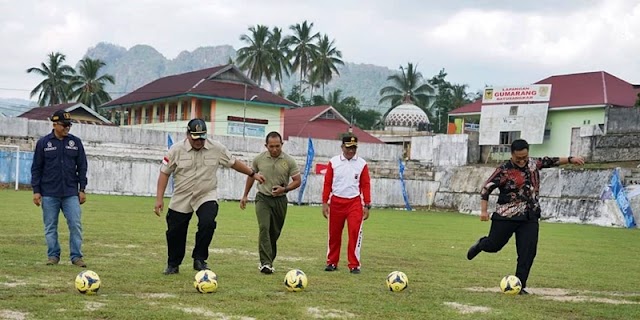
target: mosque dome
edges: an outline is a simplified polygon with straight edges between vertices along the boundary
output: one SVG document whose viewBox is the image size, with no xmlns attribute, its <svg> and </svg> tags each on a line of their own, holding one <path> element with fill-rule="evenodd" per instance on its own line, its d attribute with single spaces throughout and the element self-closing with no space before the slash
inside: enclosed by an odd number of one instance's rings
<svg viewBox="0 0 640 320">
<path fill-rule="evenodd" d="M 394 127 L 415 128 L 417 129 L 420 123 L 430 124 L 430 122 L 426 113 L 416 105 L 409 103 L 404 103 L 392 109 L 387 115 L 384 122 L 386 127 Z"/>
</svg>

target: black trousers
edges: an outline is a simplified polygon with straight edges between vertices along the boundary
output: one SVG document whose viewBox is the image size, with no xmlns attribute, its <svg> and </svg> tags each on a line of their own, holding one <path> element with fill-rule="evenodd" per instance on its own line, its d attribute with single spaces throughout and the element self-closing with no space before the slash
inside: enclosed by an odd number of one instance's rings
<svg viewBox="0 0 640 320">
<path fill-rule="evenodd" d="M 185 254 L 186 243 L 189 224 L 194 212 L 186 213 L 182 213 L 169 209 L 166 217 L 167 225 L 166 237 L 168 249 L 168 258 L 167 262 L 168 266 L 178 267 L 181 264 Z M 218 205 L 216 201 L 209 201 L 204 203 L 197 209 L 196 214 L 198 217 L 198 230 L 195 237 L 195 245 L 192 254 L 193 260 L 208 260 L 208 250 L 216 228 L 216 223 L 215 219 L 218 213 Z"/>
<path fill-rule="evenodd" d="M 516 221 L 492 220 L 489 235 L 480 239 L 479 247 L 482 251 L 494 253 L 500 251 L 507 243 L 514 233 L 516 234 L 517 264 L 515 275 L 521 280 L 524 289 L 526 286 L 527 280 L 537 252 L 537 248 L 539 231 L 539 224 L 537 220 L 533 221 Z"/>
</svg>

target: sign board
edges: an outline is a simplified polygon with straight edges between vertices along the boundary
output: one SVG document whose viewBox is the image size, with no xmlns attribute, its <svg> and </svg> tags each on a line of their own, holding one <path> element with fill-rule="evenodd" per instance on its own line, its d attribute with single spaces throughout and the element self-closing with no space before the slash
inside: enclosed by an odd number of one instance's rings
<svg viewBox="0 0 640 320">
<path fill-rule="evenodd" d="M 551 91 L 551 84 L 544 84 L 542 85 L 514 86 L 510 87 L 490 87 L 484 89 L 482 101 L 483 104 L 490 103 L 504 103 L 527 102 L 549 102 Z"/>
</svg>

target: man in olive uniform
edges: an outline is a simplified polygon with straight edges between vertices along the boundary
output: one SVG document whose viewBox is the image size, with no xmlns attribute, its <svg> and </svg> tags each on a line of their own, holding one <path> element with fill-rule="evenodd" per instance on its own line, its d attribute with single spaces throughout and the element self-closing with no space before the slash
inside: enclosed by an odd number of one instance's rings
<svg viewBox="0 0 640 320">
<path fill-rule="evenodd" d="M 186 139 L 173 145 L 163 159 L 157 184 L 157 191 L 154 212 L 159 217 L 164 208 L 164 194 L 170 175 L 174 175 L 174 190 L 166 217 L 167 225 L 166 237 L 168 248 L 168 254 L 167 267 L 163 273 L 167 275 L 178 273 L 185 254 L 186 241 L 189 223 L 194 211 L 198 217 L 198 227 L 192 256 L 194 260 L 193 267 L 196 271 L 208 269 L 206 261 L 208 257 L 208 249 L 213 237 L 216 226 L 215 219 L 218 213 L 217 192 L 217 170 L 221 165 L 245 174 L 260 182 L 264 182 L 264 177 L 233 157 L 227 148 L 219 142 L 207 139 L 207 131 L 205 121 L 201 119 L 193 119 L 188 123 Z"/>
<path fill-rule="evenodd" d="M 255 172 L 259 172 L 265 177 L 265 183 L 259 184 L 256 196 L 256 213 L 259 229 L 259 250 L 260 262 L 259 271 L 265 274 L 272 274 L 275 270 L 272 265 L 277 253 L 277 241 L 281 233 L 286 218 L 288 200 L 286 196 L 287 192 L 298 188 L 301 183 L 300 171 L 294 159 L 282 151 L 282 137 L 278 132 L 272 131 L 266 137 L 265 147 L 269 150 L 259 154 L 253 161 L 252 168 Z M 240 204 L 240 208 L 245 209 L 248 195 L 254 183 L 255 177 L 248 176 L 243 195 Z"/>
</svg>

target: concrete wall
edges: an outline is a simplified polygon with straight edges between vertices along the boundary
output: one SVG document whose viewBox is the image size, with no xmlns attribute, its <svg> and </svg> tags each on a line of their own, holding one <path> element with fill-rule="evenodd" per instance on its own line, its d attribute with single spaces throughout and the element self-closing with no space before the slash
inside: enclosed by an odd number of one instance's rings
<svg viewBox="0 0 640 320">
<path fill-rule="evenodd" d="M 558 168 L 541 170 L 541 177 L 540 202 L 542 209 L 542 216 L 543 220 L 592 224 L 606 226 L 624 226 L 624 221 L 617 205 L 613 200 L 601 200 L 600 195 L 604 187 L 610 183 L 612 170 L 566 170 Z M 485 167 L 479 168 L 467 167 L 447 168 L 437 181 L 441 184 L 433 203 L 437 207 L 454 209 L 462 212 L 476 215 L 480 213 L 480 193 L 484 180 L 490 176 L 494 169 Z M 632 199 L 631 204 L 636 221 L 640 221 L 640 199 Z M 490 196 L 489 206 L 490 210 L 494 210 L 498 190 Z"/>
<path fill-rule="evenodd" d="M 633 108 L 615 108 L 611 107 L 613 108 L 608 108 L 606 112 L 607 114 L 606 135 L 619 134 L 640 133 L 640 108 L 635 107 Z"/>
<path fill-rule="evenodd" d="M 410 159 L 428 163 L 438 167 L 455 166 L 462 166 L 467 164 L 468 144 L 468 135 L 464 134 L 438 134 L 440 135 L 411 137 L 411 152 Z"/>
</svg>

